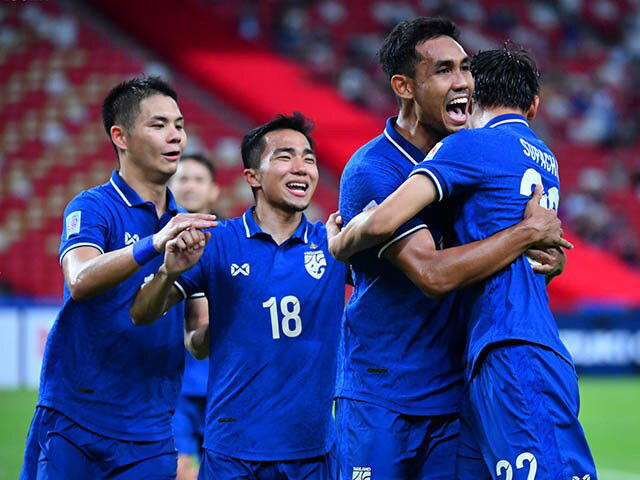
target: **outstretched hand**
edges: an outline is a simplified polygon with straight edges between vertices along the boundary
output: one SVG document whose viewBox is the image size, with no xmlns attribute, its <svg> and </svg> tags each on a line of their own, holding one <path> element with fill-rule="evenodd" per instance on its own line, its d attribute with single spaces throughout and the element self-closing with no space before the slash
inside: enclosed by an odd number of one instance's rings
<svg viewBox="0 0 640 480">
<path fill-rule="evenodd" d="M 195 213 L 193 214 L 181 213 L 172 218 L 162 229 L 153 236 L 153 245 L 156 251 L 161 252 L 165 251 L 166 246 L 169 241 L 173 240 L 182 232 L 188 229 L 192 229 L 203 230 L 217 226 L 216 216 L 214 215 Z"/>
<path fill-rule="evenodd" d="M 346 262 L 348 260 L 345 258 L 340 258 L 340 253 L 337 248 L 337 245 L 335 239 L 340 233 L 342 229 L 343 225 L 343 220 L 338 210 L 330 215 L 325 225 L 327 233 L 328 247 L 329 251 L 333 257 L 340 261 Z"/>
<path fill-rule="evenodd" d="M 165 252 L 164 267 L 169 275 L 173 277 L 177 277 L 195 265 L 202 255 L 206 245 L 212 234 L 197 229 L 189 228 L 179 233 L 177 237 L 171 240 L 166 243 Z"/>
<path fill-rule="evenodd" d="M 525 209 L 524 220 L 532 228 L 537 232 L 537 239 L 534 246 L 543 249 L 554 247 L 562 247 L 568 249 L 572 249 L 573 245 L 563 238 L 564 233 L 561 227 L 562 223 L 558 217 L 556 211 L 540 205 L 544 195 L 544 191 L 541 185 L 536 185 L 535 189 Z"/>
</svg>

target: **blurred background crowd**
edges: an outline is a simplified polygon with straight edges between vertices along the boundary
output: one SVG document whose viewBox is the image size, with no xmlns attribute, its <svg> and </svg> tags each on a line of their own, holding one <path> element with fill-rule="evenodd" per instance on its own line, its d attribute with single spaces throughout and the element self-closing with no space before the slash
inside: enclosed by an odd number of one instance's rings
<svg viewBox="0 0 640 480">
<path fill-rule="evenodd" d="M 516 2 L 501 0 L 394 0 L 246 1 L 196 0 L 239 38 L 271 50 L 305 67 L 314 80 L 332 87 L 344 98 L 382 119 L 395 113 L 396 105 L 384 76 L 375 55 L 385 34 L 398 22 L 420 15 L 441 15 L 454 19 L 460 27 L 461 41 L 470 53 L 503 45 L 507 39 L 532 51 L 542 71 L 542 109 L 533 127 L 547 141 L 560 159 L 562 188 L 561 217 L 578 236 L 613 253 L 631 265 L 640 266 L 640 100 L 640 5 L 637 0 L 575 0 Z M 240 212 L 252 198 L 240 177 L 239 138 L 253 122 L 223 99 L 205 91 L 121 30 L 116 28 L 93 9 L 75 2 L 16 1 L 0 3 L 0 200 L 3 206 L 0 217 L 0 288 L 15 293 L 58 295 L 61 285 L 55 261 L 62 208 L 77 191 L 102 182 L 114 165 L 113 153 L 100 124 L 99 104 L 106 91 L 125 76 L 158 73 L 177 83 L 188 124 L 189 152 L 203 151 L 210 155 L 218 168 L 224 190 L 218 210 L 228 216 Z M 327 175 L 309 216 L 324 219 L 336 206 L 337 175 Z M 29 252 L 28 258 L 18 258 L 17 250 Z M 27 268 L 34 276 L 20 275 Z"/>
</svg>

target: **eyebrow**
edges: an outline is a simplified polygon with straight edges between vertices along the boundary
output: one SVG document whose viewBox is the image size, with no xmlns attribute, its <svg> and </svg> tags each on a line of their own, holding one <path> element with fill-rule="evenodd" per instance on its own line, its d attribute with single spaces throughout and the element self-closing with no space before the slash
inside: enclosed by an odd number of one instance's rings
<svg viewBox="0 0 640 480">
<path fill-rule="evenodd" d="M 274 155 L 276 155 L 280 153 L 287 153 L 294 154 L 296 150 L 294 148 L 290 147 L 281 147 L 283 148 L 278 148 L 274 151 Z M 315 152 L 311 149 L 307 148 L 302 151 L 303 156 L 306 155 L 310 154 L 315 156 Z"/>
<path fill-rule="evenodd" d="M 444 66 L 448 66 L 449 67 L 455 65 L 455 61 L 451 59 L 448 59 L 444 60 L 440 60 L 435 62 L 434 64 L 434 68 L 439 68 Z M 470 58 L 469 56 L 465 56 L 460 62 L 460 64 L 462 64 L 470 62 Z"/>
<path fill-rule="evenodd" d="M 169 118 L 161 115 L 155 115 L 150 118 L 150 121 L 156 121 L 169 122 Z M 178 116 L 175 121 L 184 121 L 184 119 L 182 116 Z"/>
</svg>

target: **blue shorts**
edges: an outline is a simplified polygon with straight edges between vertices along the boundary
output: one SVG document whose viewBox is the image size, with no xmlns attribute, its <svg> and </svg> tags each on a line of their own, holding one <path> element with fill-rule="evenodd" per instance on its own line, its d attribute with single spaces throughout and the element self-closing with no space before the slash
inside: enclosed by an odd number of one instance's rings
<svg viewBox="0 0 640 480">
<path fill-rule="evenodd" d="M 194 455 L 200 457 L 202 450 L 202 444 L 204 436 L 205 417 L 206 409 L 206 397 L 180 395 L 177 404 L 173 420 L 175 443 L 179 454 Z"/>
<path fill-rule="evenodd" d="M 596 480 L 595 465 L 582 428 L 578 420 L 579 400 L 577 377 L 573 367 L 564 359 L 550 349 L 528 343 L 511 343 L 492 347 L 481 361 L 468 387 L 463 405 L 460 447 L 457 457 L 456 480 L 510 479 L 519 480 L 539 479 L 550 480 L 566 480 L 574 478 Z"/>
<path fill-rule="evenodd" d="M 455 455 L 458 447 L 459 425 L 459 414 L 431 416 L 420 416 L 401 414 L 380 406 L 361 401 L 339 398 L 336 403 L 336 421 L 338 433 L 338 456 L 339 478 L 344 479 L 364 480 L 368 479 L 403 480 L 407 479 L 418 480 L 444 479 L 449 480 L 453 477 L 455 466 Z"/>
<path fill-rule="evenodd" d="M 153 442 L 138 442 L 119 440 L 102 436 L 85 429 L 57 411 L 42 407 L 37 407 L 28 434 L 21 480 L 48 480 L 91 479 L 105 478 L 121 480 L 136 479 L 175 479 L 177 458 L 173 439 Z"/>
<path fill-rule="evenodd" d="M 322 456 L 305 459 L 276 461 L 265 461 L 243 460 L 221 454 L 204 448 L 201 462 L 198 480 L 301 480 L 305 479 L 314 480 L 336 480 L 336 473 L 335 458 L 332 452 Z"/>
</svg>

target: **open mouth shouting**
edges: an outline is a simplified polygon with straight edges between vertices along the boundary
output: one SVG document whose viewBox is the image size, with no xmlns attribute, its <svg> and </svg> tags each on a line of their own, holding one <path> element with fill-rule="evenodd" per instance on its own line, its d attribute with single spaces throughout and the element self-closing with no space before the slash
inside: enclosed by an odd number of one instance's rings
<svg viewBox="0 0 640 480">
<path fill-rule="evenodd" d="M 300 197 L 304 197 L 309 187 L 308 183 L 304 181 L 291 181 L 286 183 L 286 187 L 289 192 L 296 196 Z"/>
<path fill-rule="evenodd" d="M 449 119 L 453 124 L 458 125 L 463 125 L 467 122 L 468 112 L 469 100 L 468 96 L 464 96 L 455 98 L 447 103 L 445 107 L 446 112 Z"/>
<path fill-rule="evenodd" d="M 179 150 L 172 150 L 174 151 L 170 151 L 162 153 L 162 156 L 167 159 L 171 161 L 178 161 L 180 157 L 181 153 Z"/>
</svg>

